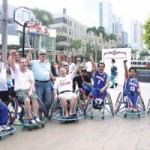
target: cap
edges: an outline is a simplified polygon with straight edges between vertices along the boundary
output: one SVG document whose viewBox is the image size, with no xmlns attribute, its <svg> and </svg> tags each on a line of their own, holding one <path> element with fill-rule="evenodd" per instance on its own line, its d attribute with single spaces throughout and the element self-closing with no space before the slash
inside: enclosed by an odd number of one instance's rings
<svg viewBox="0 0 150 150">
<path fill-rule="evenodd" d="M 47 54 L 47 51 L 43 49 L 41 49 L 40 51 L 39 49 L 38 55 L 42 53 Z"/>
<path fill-rule="evenodd" d="M 84 66 L 80 66 L 80 70 L 82 71 L 86 71 L 88 69 Z"/>
</svg>

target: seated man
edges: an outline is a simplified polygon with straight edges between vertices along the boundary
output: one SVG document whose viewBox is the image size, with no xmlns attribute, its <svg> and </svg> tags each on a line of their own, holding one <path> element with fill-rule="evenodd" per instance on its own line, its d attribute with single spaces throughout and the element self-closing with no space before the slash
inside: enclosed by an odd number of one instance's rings
<svg viewBox="0 0 150 150">
<path fill-rule="evenodd" d="M 80 74 L 74 77 L 73 82 L 73 89 L 75 92 L 76 84 L 77 82 L 78 87 L 80 90 L 84 105 L 85 108 L 86 106 L 86 96 L 88 96 L 91 91 L 91 85 L 92 85 L 90 77 L 87 75 L 87 71 L 85 67 L 82 67 L 81 70 Z"/>
<path fill-rule="evenodd" d="M 27 69 L 27 63 L 25 58 L 21 58 L 19 62 L 19 67 L 17 70 L 17 66 L 16 68 L 14 58 L 15 54 L 15 50 L 12 54 L 12 60 L 13 58 L 12 65 L 12 74 L 14 79 L 15 85 L 14 89 L 16 93 L 16 97 L 17 96 L 19 101 L 24 102 L 25 108 L 26 108 L 27 116 L 29 120 L 28 120 L 30 124 L 36 123 L 40 123 L 41 122 L 38 116 L 38 112 L 39 108 L 37 100 L 37 93 L 36 95 L 35 90 L 33 72 L 31 70 Z M 34 117 L 33 117 L 31 112 L 31 108 L 30 99 L 32 102 Z"/>
<path fill-rule="evenodd" d="M 127 63 L 126 65 L 127 60 L 124 60 L 124 64 L 125 76 L 124 86 L 123 89 L 125 97 L 124 97 L 127 102 L 128 106 L 127 104 L 128 108 L 130 108 L 130 111 L 137 111 L 137 103 L 138 93 L 140 93 L 140 88 L 139 83 L 137 79 L 136 77 L 135 79 L 136 73 L 136 69 L 133 67 L 129 68 L 129 72 L 128 73 Z"/>
<path fill-rule="evenodd" d="M 74 72 L 69 74 L 66 74 L 66 69 L 64 67 L 60 68 L 60 75 L 56 80 L 54 84 L 54 98 L 56 101 L 58 96 L 60 100 L 64 109 L 64 116 L 66 119 L 69 118 L 76 116 L 76 114 L 74 114 L 74 108 L 77 102 L 77 95 L 74 93 L 72 91 L 73 83 L 72 85 L 74 74 L 75 76 L 79 68 L 80 62 L 79 60 L 77 63 L 77 64 L 76 68 Z M 67 104 L 67 100 L 70 100 L 70 109 L 68 113 Z"/>
<path fill-rule="evenodd" d="M 93 57 L 92 51 L 91 50 L 89 54 L 90 58 L 91 62 L 92 62 L 93 74 L 94 74 L 93 79 L 94 85 L 92 89 L 91 95 L 93 98 L 97 98 L 100 99 L 100 102 L 98 102 L 102 104 L 103 100 L 107 93 L 107 89 L 109 85 L 110 79 L 107 73 L 104 72 L 105 66 L 106 65 L 102 62 L 99 62 L 98 64 L 98 68 L 96 67 Z"/>
</svg>

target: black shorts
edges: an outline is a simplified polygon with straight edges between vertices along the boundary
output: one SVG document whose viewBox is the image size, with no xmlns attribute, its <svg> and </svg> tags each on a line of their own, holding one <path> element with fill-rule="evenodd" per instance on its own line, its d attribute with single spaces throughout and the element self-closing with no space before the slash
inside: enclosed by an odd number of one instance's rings
<svg viewBox="0 0 150 150">
<path fill-rule="evenodd" d="M 9 100 L 9 91 L 0 91 L 0 99 L 5 103 L 7 103 Z"/>
</svg>

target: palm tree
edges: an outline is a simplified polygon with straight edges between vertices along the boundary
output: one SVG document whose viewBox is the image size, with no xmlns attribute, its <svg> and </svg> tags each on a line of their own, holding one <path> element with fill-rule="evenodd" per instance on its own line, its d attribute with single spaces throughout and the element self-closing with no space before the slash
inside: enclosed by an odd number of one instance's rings
<svg viewBox="0 0 150 150">
<path fill-rule="evenodd" d="M 32 10 L 37 19 L 41 22 L 42 22 L 43 25 L 47 27 L 49 27 L 49 25 L 54 23 L 54 20 L 50 12 L 43 9 L 35 8 L 32 9 Z"/>
<path fill-rule="evenodd" d="M 97 43 L 97 38 L 98 38 L 101 32 L 103 40 L 105 40 L 106 36 L 105 30 L 104 27 L 101 26 L 97 28 L 96 27 L 92 27 L 87 29 L 87 33 L 92 32 L 93 32 L 95 37 L 96 37 L 95 42 L 95 48 Z M 95 55 L 95 60 L 97 63 L 97 50 L 96 48 Z"/>
</svg>

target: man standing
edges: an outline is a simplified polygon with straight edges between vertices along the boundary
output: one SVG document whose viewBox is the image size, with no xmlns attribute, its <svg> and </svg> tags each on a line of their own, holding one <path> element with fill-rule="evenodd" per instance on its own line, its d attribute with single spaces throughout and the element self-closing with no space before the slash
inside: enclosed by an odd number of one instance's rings
<svg viewBox="0 0 150 150">
<path fill-rule="evenodd" d="M 50 107 L 51 101 L 51 85 L 52 87 L 51 78 L 52 80 L 56 79 L 52 75 L 50 67 L 51 68 L 50 64 L 46 59 L 46 54 L 47 54 L 46 50 L 43 49 L 39 50 L 38 54 L 39 58 L 39 60 L 30 60 L 31 56 L 33 52 L 33 49 L 31 49 L 30 48 L 29 53 L 27 57 L 27 63 L 30 64 L 34 74 L 35 80 L 35 85 L 36 91 L 38 95 L 38 96 L 42 101 L 45 106 L 47 112 L 47 116 L 48 115 Z"/>
<path fill-rule="evenodd" d="M 92 64 L 89 58 L 88 57 L 86 64 L 85 65 L 87 69 L 87 74 L 91 79 L 92 77 Z"/>
<path fill-rule="evenodd" d="M 111 87 L 109 88 L 115 88 L 116 85 L 117 87 L 117 83 L 115 83 L 115 78 L 117 74 L 117 68 L 115 64 L 115 59 L 112 59 L 111 62 L 112 63 L 111 70 L 111 75 L 110 80 L 112 83 Z"/>
</svg>

